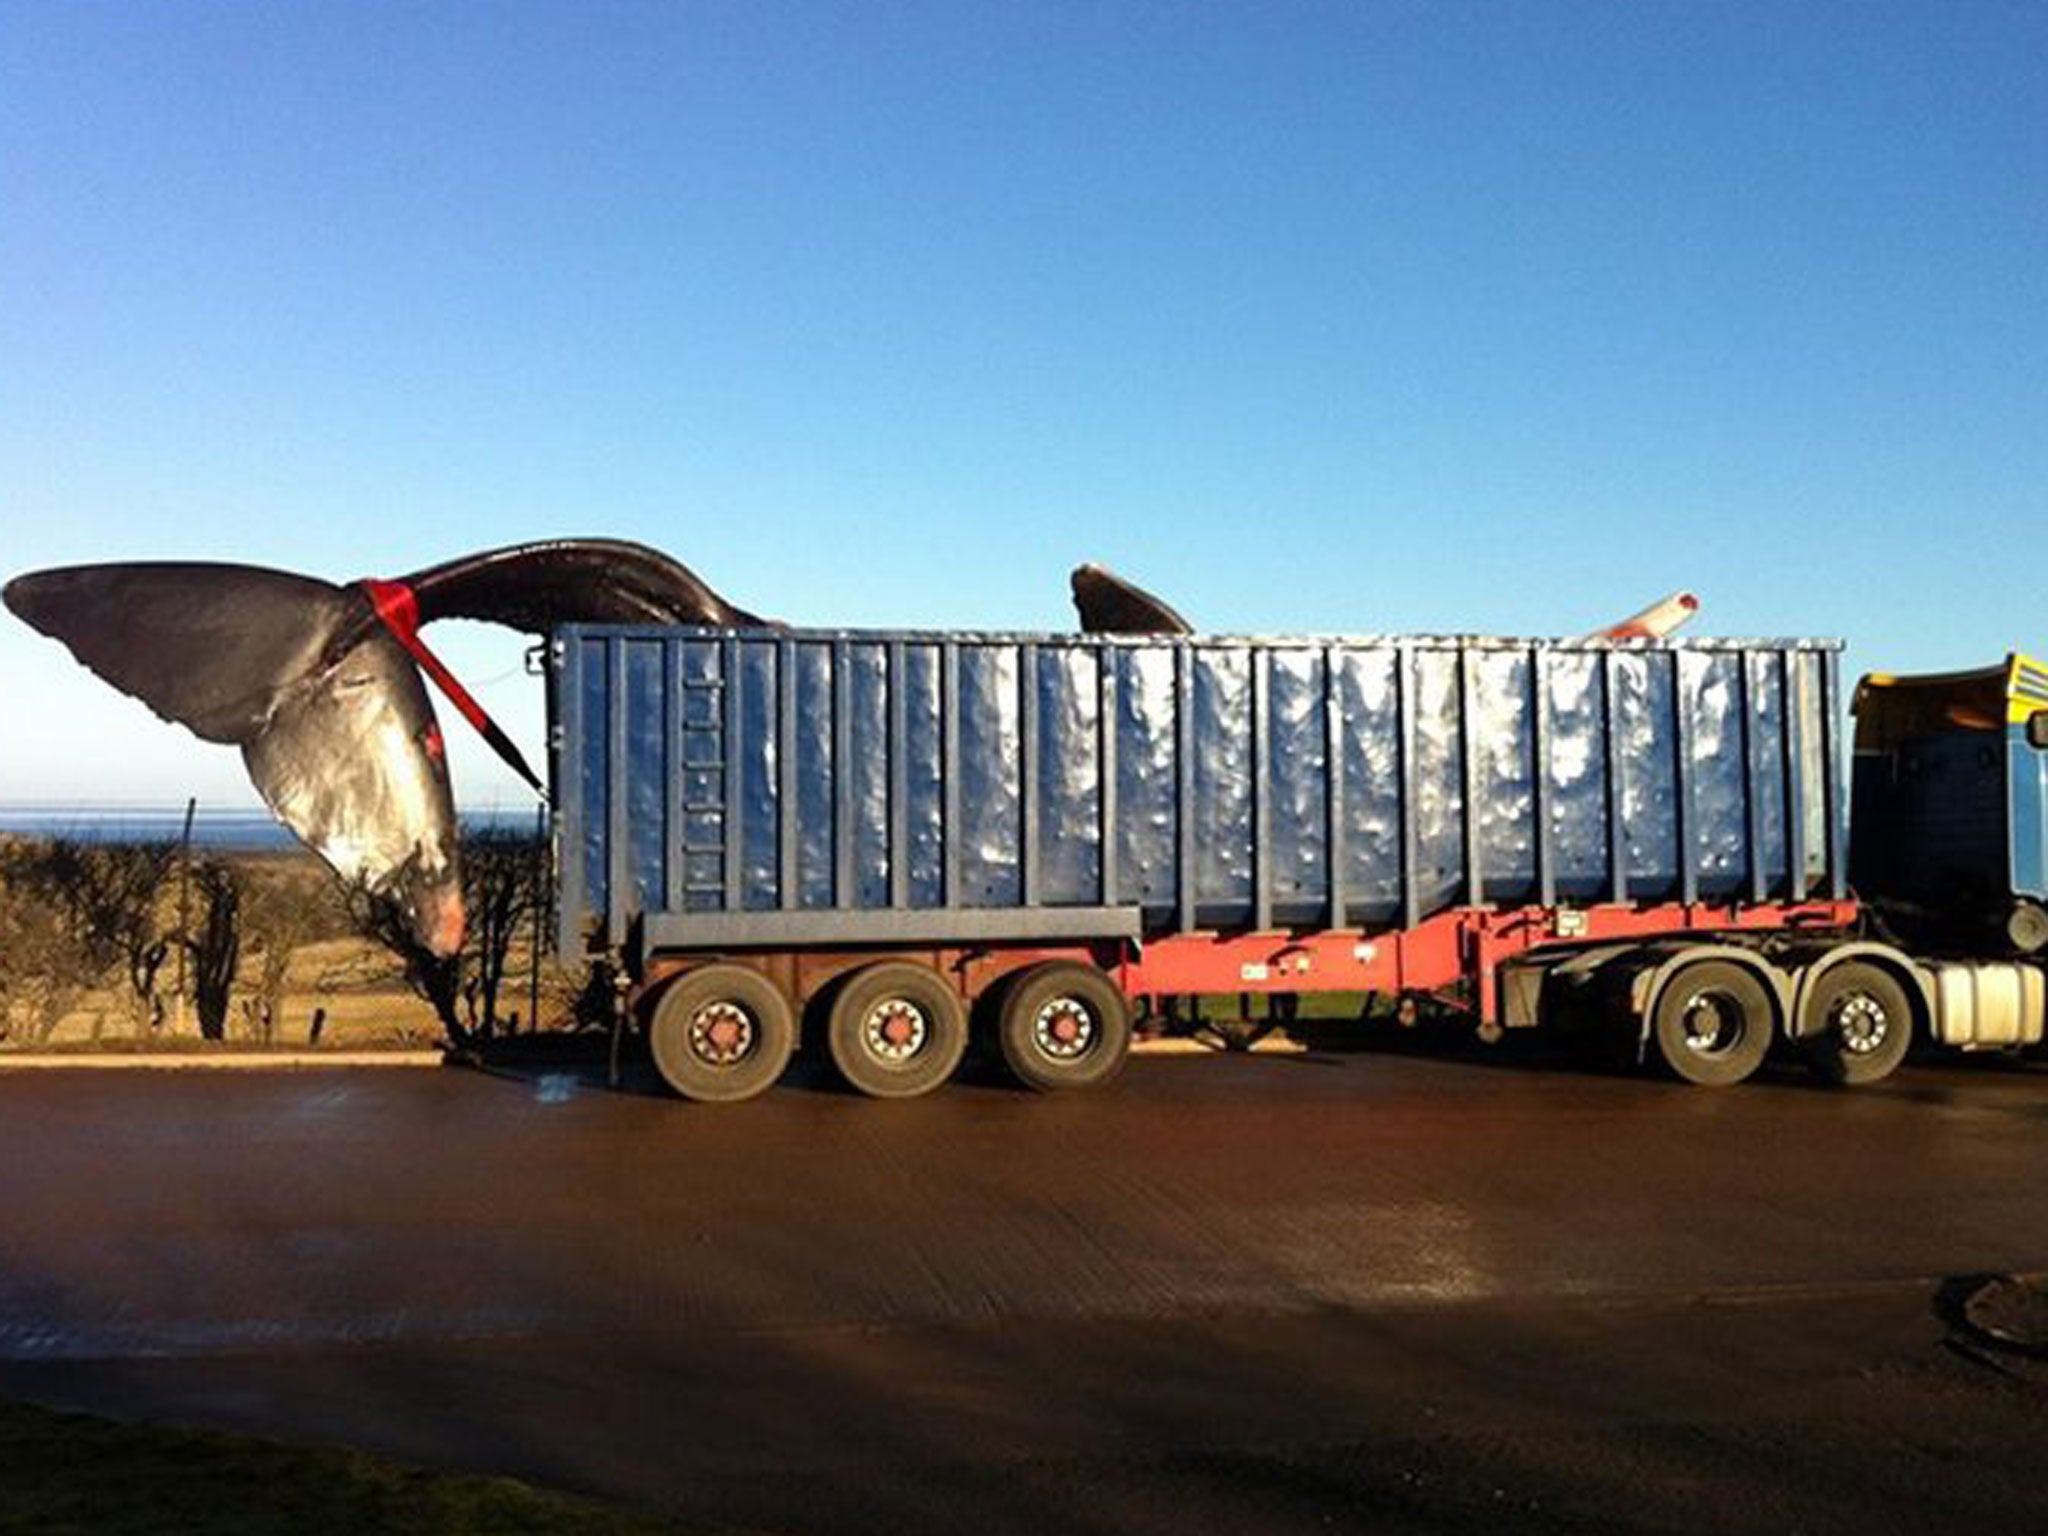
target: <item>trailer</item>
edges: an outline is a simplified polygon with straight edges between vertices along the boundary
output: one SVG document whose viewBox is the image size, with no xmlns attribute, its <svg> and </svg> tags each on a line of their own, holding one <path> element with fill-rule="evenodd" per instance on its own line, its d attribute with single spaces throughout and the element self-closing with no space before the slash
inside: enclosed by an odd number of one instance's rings
<svg viewBox="0 0 2048 1536">
<path fill-rule="evenodd" d="M 1695 1084 L 1738 1083 L 1782 1040 L 1833 1082 L 1870 1082 L 1893 1070 L 1916 1032 L 1964 1044 L 2027 1044 L 2041 1035 L 2041 969 L 2017 956 L 1908 946 L 1852 895 L 1838 641 L 1564 642 L 1453 637 L 1253 638 L 568 626 L 550 637 L 548 671 L 559 953 L 609 964 L 668 1084 L 692 1100 L 744 1100 L 774 1084 L 807 1031 L 862 1093 L 908 1098 L 945 1083 L 978 1025 L 1022 1082 L 1044 1090 L 1101 1084 L 1122 1066 L 1135 1019 L 1192 999 L 1363 993 L 1454 1002 L 1488 1035 L 1535 1026 L 1622 1031 L 1636 1054 Z M 1856 800 L 1877 807 L 1877 747 L 1859 744 Z M 2047 712 L 2020 727 L 2020 746 L 2039 757 Z M 1888 845 L 1890 869 L 1913 865 L 1908 830 Z"/>
</svg>

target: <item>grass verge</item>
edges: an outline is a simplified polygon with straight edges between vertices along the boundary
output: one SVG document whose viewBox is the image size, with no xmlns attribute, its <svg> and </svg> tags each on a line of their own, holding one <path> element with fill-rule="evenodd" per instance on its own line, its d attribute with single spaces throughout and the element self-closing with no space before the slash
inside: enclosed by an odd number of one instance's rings
<svg viewBox="0 0 2048 1536">
<path fill-rule="evenodd" d="M 212 1431 L 126 1423 L 20 1405 L 0 1404 L 0 1533 L 83 1533 L 112 1536 L 168 1531 L 303 1536 L 318 1532 L 444 1533 L 575 1533 L 579 1536 L 638 1536 L 710 1530 L 615 1509 L 504 1478 L 428 1472 L 355 1451 L 295 1447 Z"/>
</svg>

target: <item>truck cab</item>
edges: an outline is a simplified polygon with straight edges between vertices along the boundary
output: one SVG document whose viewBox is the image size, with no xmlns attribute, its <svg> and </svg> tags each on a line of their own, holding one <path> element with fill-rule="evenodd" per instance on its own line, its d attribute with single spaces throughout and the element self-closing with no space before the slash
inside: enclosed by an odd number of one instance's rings
<svg viewBox="0 0 2048 1536">
<path fill-rule="evenodd" d="M 2048 663 L 2015 652 L 1994 668 L 1914 677 L 1871 673 L 1856 687 L 1850 877 L 1858 893 L 1903 939 L 1934 952 L 2032 955 L 2048 948 Z"/>
</svg>

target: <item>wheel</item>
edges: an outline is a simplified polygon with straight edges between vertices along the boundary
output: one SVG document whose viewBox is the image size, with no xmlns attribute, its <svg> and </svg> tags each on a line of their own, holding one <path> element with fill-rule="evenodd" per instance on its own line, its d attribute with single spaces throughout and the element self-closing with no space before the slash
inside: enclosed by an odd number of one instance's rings
<svg viewBox="0 0 2048 1536">
<path fill-rule="evenodd" d="M 736 1102 L 753 1097 L 773 1085 L 785 1069 L 795 1045 L 793 1008 L 781 991 L 757 971 L 734 964 L 716 963 L 685 973 L 661 991 L 648 1026 L 652 1054 L 663 1079 L 682 1097 L 703 1102 Z"/>
<path fill-rule="evenodd" d="M 1844 961 L 1825 972 L 1813 987 L 1803 1007 L 1800 1047 L 1811 1070 L 1826 1081 L 1846 1085 L 1870 1084 L 1891 1074 L 1903 1059 L 1911 1043 L 1913 1014 L 1905 989 L 1890 972 L 1864 961 Z"/>
<path fill-rule="evenodd" d="M 1652 1022 L 1652 1037 L 1662 1062 L 1680 1079 L 1703 1086 L 1723 1086 L 1738 1083 L 1753 1073 L 1768 1052 L 1773 1028 L 1773 1008 L 1764 984 L 1749 969 L 1729 961 L 1711 960 L 1687 964 L 1668 980 L 1658 1000 Z"/>
<path fill-rule="evenodd" d="M 2014 902 L 2007 916 L 2004 928 L 2005 938 L 2015 953 L 2023 955 L 2035 955 L 2048 945 L 2048 912 L 2040 904 L 2023 899 Z"/>
<path fill-rule="evenodd" d="M 1070 961 L 1048 961 L 1031 967 L 1008 980 L 996 1014 L 997 1038 L 1003 1059 L 1012 1073 L 1027 1086 L 1044 1091 L 1101 1085 L 1115 1076 L 1127 1057 L 1130 1041 L 1128 1001 L 1108 976 L 1095 967 Z"/>
<path fill-rule="evenodd" d="M 827 1039 L 832 1059 L 845 1080 L 861 1093 L 880 1098 L 908 1098 L 926 1093 L 946 1083 L 959 1064 L 967 1043 L 966 1010 L 957 992 L 939 974 L 921 964 L 891 961 L 869 965 L 842 981 L 832 1001 L 827 1022 Z"/>
</svg>

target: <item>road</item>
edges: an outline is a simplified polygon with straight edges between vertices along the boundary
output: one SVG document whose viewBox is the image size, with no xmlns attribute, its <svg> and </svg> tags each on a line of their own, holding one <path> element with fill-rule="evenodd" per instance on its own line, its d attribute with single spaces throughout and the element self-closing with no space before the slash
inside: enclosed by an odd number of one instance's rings
<svg viewBox="0 0 2048 1536">
<path fill-rule="evenodd" d="M 430 1464 L 497 1470 L 711 1521 L 770 1531 L 1944 1530 L 1978 1521 L 2048 1528 L 2048 1365 L 1963 1336 L 1946 1310 L 1964 1276 L 2048 1269 L 2048 1071 L 2002 1065 L 1914 1065 L 1875 1090 L 1828 1093 L 1787 1074 L 1719 1093 L 1493 1058 L 1374 1054 L 1140 1060 L 1109 1092 L 1054 1099 L 970 1085 L 915 1103 L 870 1103 L 801 1082 L 744 1107 L 700 1108 L 558 1072 L 0 1073 L 0 1395 L 371 1447 Z"/>
</svg>

